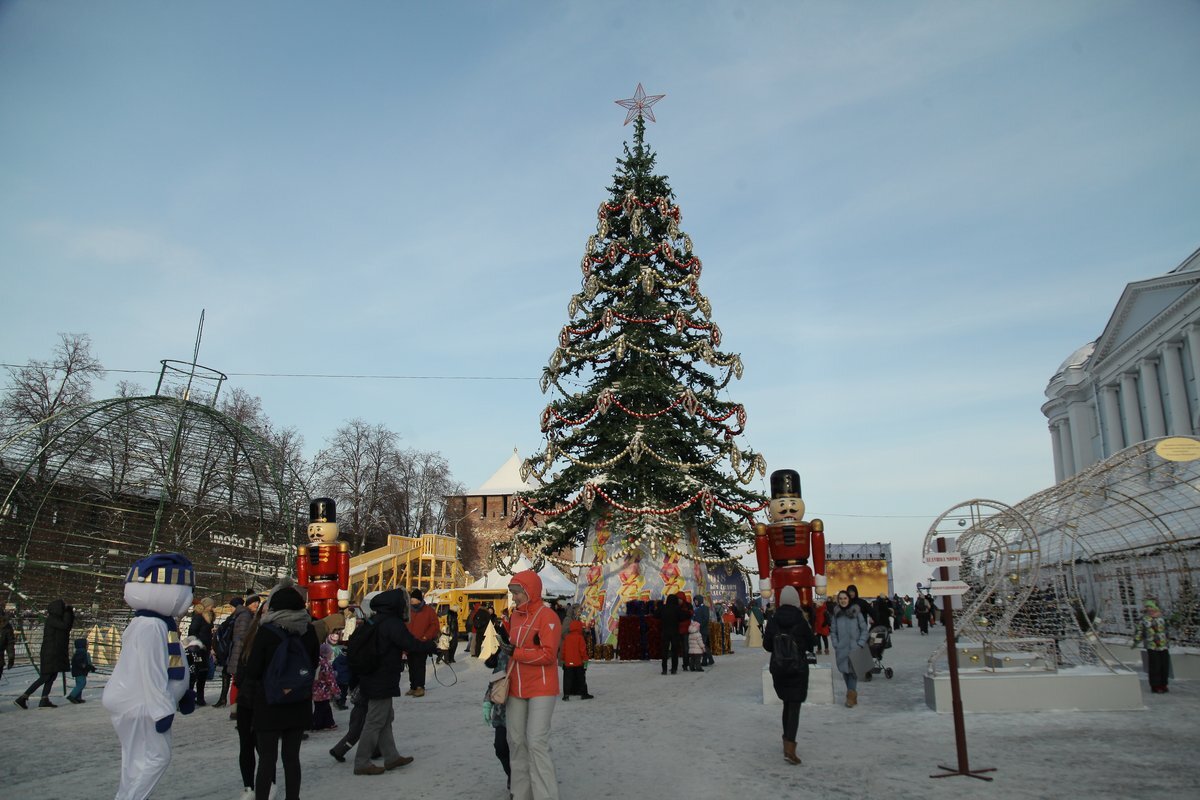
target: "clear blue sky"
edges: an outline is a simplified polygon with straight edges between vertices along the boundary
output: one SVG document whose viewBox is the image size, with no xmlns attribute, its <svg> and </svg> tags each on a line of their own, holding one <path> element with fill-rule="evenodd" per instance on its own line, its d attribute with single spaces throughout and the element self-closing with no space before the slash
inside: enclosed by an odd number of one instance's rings
<svg viewBox="0 0 1200 800">
<path fill-rule="evenodd" d="M 936 515 L 975 496 L 1014 503 L 1053 482 L 1050 440 L 1040 408 L 1046 383 L 1066 355 L 1100 333 L 1126 283 L 1169 271 L 1200 245 L 1200 2 L 369 2 L 0 2 L 0 256 L 4 279 L 0 363 L 47 356 L 59 331 L 88 332 L 106 368 L 155 370 L 160 358 L 190 359 L 199 310 L 208 309 L 201 362 L 232 374 L 278 424 L 297 427 L 313 452 L 349 417 L 387 424 L 411 447 L 443 452 L 461 483 L 477 486 L 517 448 L 539 450 L 540 375 L 579 283 L 578 262 L 625 137 L 623 99 L 642 81 L 650 94 L 666 93 L 647 134 L 681 206 L 727 351 L 742 353 L 747 374 L 728 391 L 749 410 L 748 441 L 775 468 L 798 468 L 811 515 L 824 518 L 831 542 L 893 541 L 902 591 L 920 576 L 918 545 Z M 514 377 L 525 380 L 333 380 L 237 377 L 238 372 Z"/>
</svg>

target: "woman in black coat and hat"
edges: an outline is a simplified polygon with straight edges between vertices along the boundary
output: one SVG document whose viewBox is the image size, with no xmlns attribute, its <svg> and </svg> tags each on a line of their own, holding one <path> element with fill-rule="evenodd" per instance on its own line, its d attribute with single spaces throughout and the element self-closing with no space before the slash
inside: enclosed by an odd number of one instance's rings
<svg viewBox="0 0 1200 800">
<path fill-rule="evenodd" d="M 784 586 L 780 593 L 780 603 L 777 611 L 767 623 L 763 638 L 763 648 L 769 652 L 773 652 L 776 644 L 776 636 L 781 633 L 789 634 L 795 641 L 798 659 L 795 671 L 784 673 L 777 671 L 774 658 L 771 665 L 772 679 L 775 692 L 783 704 L 782 720 L 783 726 L 783 750 L 785 759 L 792 764 L 800 764 L 801 760 L 796 751 L 796 739 L 801 706 L 807 697 L 809 672 L 806 654 L 813 648 L 815 641 L 813 631 L 805 615 L 801 610 L 798 591 L 792 586 Z"/>
<path fill-rule="evenodd" d="M 312 699 L 293 703 L 269 704 L 263 679 L 274 653 L 285 640 L 265 626 L 272 625 L 291 635 L 298 635 L 314 671 L 318 662 L 319 644 L 302 596 L 290 583 L 277 586 L 268 597 L 264 614 L 237 679 L 246 692 L 253 690 L 253 721 L 258 759 L 255 787 L 255 800 L 268 800 L 277 758 L 282 757 L 286 800 L 299 800 L 301 776 L 299 753 L 305 731 L 312 726 Z"/>
<path fill-rule="evenodd" d="M 43 689 L 39 707 L 56 708 L 49 698 L 53 682 L 59 672 L 66 672 L 70 670 L 70 632 L 74 622 L 74 610 L 60 598 L 51 601 L 47 608 L 47 612 L 40 652 L 39 679 L 20 696 L 13 701 L 19 706 L 26 709 L 28 699 L 39 686 Z"/>
</svg>

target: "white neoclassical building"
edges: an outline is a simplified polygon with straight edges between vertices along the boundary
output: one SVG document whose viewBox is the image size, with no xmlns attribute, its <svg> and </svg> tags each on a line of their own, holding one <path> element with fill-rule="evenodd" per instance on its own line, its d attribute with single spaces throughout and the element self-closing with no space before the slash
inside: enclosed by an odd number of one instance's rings
<svg viewBox="0 0 1200 800">
<path fill-rule="evenodd" d="M 1062 365 L 1046 386 L 1047 402 L 1042 406 L 1051 434 L 1057 483 L 1139 441 L 1171 435 L 1193 435 L 1200 429 L 1200 249 L 1176 268 L 1161 276 L 1128 284 L 1100 337 L 1078 349 Z"/>
</svg>

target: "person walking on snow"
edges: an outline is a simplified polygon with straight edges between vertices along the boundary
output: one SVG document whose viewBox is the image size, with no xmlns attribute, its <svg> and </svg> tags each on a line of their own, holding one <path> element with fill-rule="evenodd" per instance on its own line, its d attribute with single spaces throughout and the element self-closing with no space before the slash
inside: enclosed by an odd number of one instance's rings
<svg viewBox="0 0 1200 800">
<path fill-rule="evenodd" d="M 15 632 L 5 612 L 0 609 L 0 677 L 2 677 L 6 663 L 8 669 L 12 669 L 15 662 L 15 645 L 16 637 Z"/>
<path fill-rule="evenodd" d="M 776 667 L 776 659 L 772 658 L 771 669 L 773 688 L 782 702 L 783 750 L 785 760 L 794 765 L 800 764 L 801 760 L 796 751 L 799 717 L 802 704 L 806 700 L 809 680 L 809 669 L 806 655 L 814 645 L 815 638 L 808 620 L 800 606 L 799 592 L 791 585 L 781 588 L 779 608 L 767 623 L 763 638 L 763 649 L 773 653 L 777 645 L 776 636 L 786 633 L 794 642 L 796 659 L 792 671 L 784 672 L 781 667 Z"/>
<path fill-rule="evenodd" d="M 71 674 L 75 681 L 75 685 L 67 697 L 68 701 L 74 704 L 80 704 L 86 702 L 81 696 L 87 682 L 87 676 L 96 670 L 87 649 L 87 640 L 83 638 L 77 638 L 74 643 L 75 650 L 71 663 Z"/>
<path fill-rule="evenodd" d="M 187 714 L 195 710 L 176 619 L 189 608 L 194 585 L 194 571 L 190 561 L 179 553 L 161 553 L 151 555 L 135 563 L 125 578 L 124 600 L 135 612 L 123 635 L 119 659 L 103 690 L 102 704 L 109 713 L 121 746 L 120 782 L 115 800 L 147 800 L 168 767 L 171 759 L 173 723 L 176 711 Z"/>
<path fill-rule="evenodd" d="M 379 626 L 376 632 L 379 664 L 370 674 L 356 676 L 359 690 L 368 701 L 366 717 L 355 755 L 354 775 L 376 775 L 412 763 L 413 757 L 399 755 L 392 730 L 394 718 L 393 700 L 402 694 L 400 687 L 403 665 L 403 652 L 423 658 L 436 650 L 434 641 L 421 642 L 412 635 L 407 626 L 407 622 L 411 608 L 407 592 L 402 587 L 382 592 L 370 602 L 374 615 L 367 624 Z M 377 748 L 385 761 L 382 767 L 372 763 L 371 758 Z"/>
<path fill-rule="evenodd" d="M 25 692 L 14 700 L 15 704 L 25 709 L 29 698 L 41 686 L 41 700 L 38 707 L 45 708 L 53 708 L 58 707 L 50 701 L 49 696 L 55 678 L 59 672 L 67 672 L 70 668 L 70 632 L 74 622 L 74 610 L 60 598 L 52 601 L 48 606 L 40 652 L 39 677 Z"/>
<path fill-rule="evenodd" d="M 299 800 L 301 780 L 300 748 L 305 731 L 312 727 L 313 709 L 311 699 L 286 703 L 270 703 L 267 694 L 268 669 L 278 647 L 286 647 L 287 637 L 298 636 L 310 670 L 315 670 L 318 663 L 318 639 L 305 606 L 305 599 L 288 577 L 272 589 L 256 633 L 246 645 L 246 656 L 236 677 L 240 685 L 238 705 L 252 704 L 257 766 L 254 784 L 255 800 L 268 800 L 276 772 L 277 759 L 283 762 L 285 800 Z"/>
<path fill-rule="evenodd" d="M 840 591 L 837 596 L 837 604 L 831 622 L 831 643 L 833 647 L 836 668 L 841 674 L 847 689 L 846 707 L 853 708 L 857 703 L 857 676 L 850 662 L 850 653 L 866 645 L 869 626 L 862 612 L 860 605 L 853 603 L 847 591 Z"/>
</svg>

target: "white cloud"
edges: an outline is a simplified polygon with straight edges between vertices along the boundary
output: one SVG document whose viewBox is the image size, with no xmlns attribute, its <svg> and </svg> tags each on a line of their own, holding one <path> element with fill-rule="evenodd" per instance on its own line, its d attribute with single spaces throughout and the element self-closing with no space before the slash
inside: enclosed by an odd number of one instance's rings
<svg viewBox="0 0 1200 800">
<path fill-rule="evenodd" d="M 36 237 L 51 242 L 68 258 L 94 266 L 102 265 L 138 268 L 151 267 L 159 271 L 181 275 L 204 267 L 207 261 L 200 253 L 159 233 L 149 230 L 113 225 L 78 225 L 55 220 L 46 220 L 31 224 L 30 230 Z"/>
</svg>

